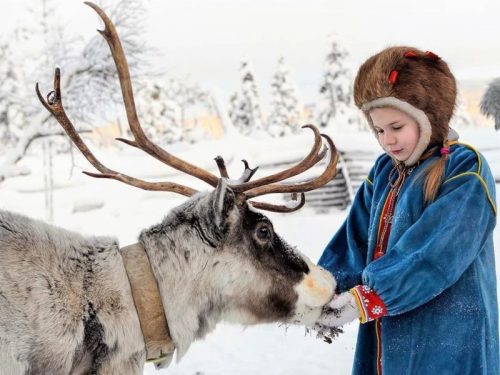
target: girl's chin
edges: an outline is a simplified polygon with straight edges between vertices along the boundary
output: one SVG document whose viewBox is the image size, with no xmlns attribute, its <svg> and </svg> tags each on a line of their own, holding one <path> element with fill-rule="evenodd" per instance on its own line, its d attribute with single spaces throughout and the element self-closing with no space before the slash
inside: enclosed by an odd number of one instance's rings
<svg viewBox="0 0 500 375">
<path fill-rule="evenodd" d="M 393 153 L 387 150 L 385 150 L 387 154 L 388 154 L 393 158 L 401 162 L 402 162 L 406 161 L 409 157 L 406 152 L 400 152 L 396 154 Z"/>
<path fill-rule="evenodd" d="M 400 155 L 394 155 L 393 153 L 393 157 L 400 161 L 402 161 L 406 160 L 406 158 Z"/>
<path fill-rule="evenodd" d="M 403 162 L 407 160 L 409 158 L 405 155 L 399 154 L 394 155 L 396 154 L 389 153 L 393 158 L 401 162 Z"/>
</svg>

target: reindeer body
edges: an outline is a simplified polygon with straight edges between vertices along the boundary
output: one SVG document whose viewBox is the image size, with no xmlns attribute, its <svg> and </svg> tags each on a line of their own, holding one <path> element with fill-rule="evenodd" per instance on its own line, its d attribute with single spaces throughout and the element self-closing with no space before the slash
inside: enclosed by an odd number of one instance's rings
<svg viewBox="0 0 500 375">
<path fill-rule="evenodd" d="M 87 237 L 12 213 L 0 211 L 0 342 L 1 374 L 142 374 L 145 360 L 144 340 L 117 240 L 106 237 Z M 316 320 L 323 305 L 331 299 L 335 284 L 330 274 L 318 268 L 275 235 L 268 218 L 247 206 L 237 206 L 233 192 L 222 185 L 211 193 L 200 193 L 170 212 L 162 222 L 142 232 L 138 239 L 147 252 L 160 292 L 171 335 L 176 347 L 178 358 L 182 357 L 192 342 L 214 329 L 218 321 L 225 320 L 248 324 L 277 321 L 310 324 Z M 263 227 L 270 229 L 269 238 L 261 239 Z"/>
<path fill-rule="evenodd" d="M 130 374 L 141 373 L 145 357 L 144 344 L 127 277 L 116 239 L 102 237 L 86 237 L 8 212 L 0 211 L 0 330 L 1 374 L 56 374 L 117 373 Z"/>
</svg>

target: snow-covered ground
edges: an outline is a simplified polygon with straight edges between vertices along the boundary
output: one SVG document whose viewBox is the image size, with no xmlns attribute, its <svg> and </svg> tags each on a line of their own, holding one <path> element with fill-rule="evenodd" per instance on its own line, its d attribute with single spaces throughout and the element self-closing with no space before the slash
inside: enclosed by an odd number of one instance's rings
<svg viewBox="0 0 500 375">
<path fill-rule="evenodd" d="M 226 374 L 293 375 L 349 374 L 352 360 L 357 328 L 355 323 L 345 327 L 345 333 L 331 344 L 327 344 L 311 335 L 306 335 L 303 327 L 285 327 L 277 325 L 265 325 L 245 328 L 221 323 L 205 340 L 195 343 L 180 363 L 172 365 L 161 373 L 183 375 L 222 375 Z M 172 193 L 148 192 L 132 188 L 114 181 L 93 179 L 81 174 L 80 169 L 93 171 L 81 157 L 76 158 L 77 167 L 70 178 L 70 158 L 58 155 L 54 160 L 55 178 L 54 203 L 54 224 L 87 234 L 114 234 L 123 246 L 134 242 L 141 229 L 160 221 L 167 211 L 185 199 Z M 285 141 L 281 140 L 249 142 L 241 139 L 230 142 L 210 142 L 193 146 L 178 145 L 172 148 L 174 152 L 201 166 L 209 167 L 216 173 L 213 157 L 220 153 L 227 159 L 230 174 L 237 176 L 241 172 L 240 159 L 246 157 L 252 166 L 266 163 L 270 160 L 291 159 L 305 154 L 312 138 L 310 134 Z M 325 245 L 344 219 L 346 211 L 337 211 L 326 214 L 315 214 L 312 210 L 305 209 L 293 214 L 269 214 L 277 231 L 290 243 L 295 245 L 314 260 L 318 259 Z M 30 176 L 8 179 L 0 185 L 0 208 L 22 213 L 36 218 L 45 219 L 43 183 L 43 164 L 40 155 L 31 155 L 23 161 L 33 172 Z M 108 166 L 137 177 L 152 180 L 171 180 L 203 189 L 201 184 L 171 171 L 146 155 L 135 150 L 128 150 L 123 153 L 96 152 L 101 160 Z M 496 176 L 500 178 L 500 133 L 492 130 L 464 131 L 462 141 L 478 146 L 485 154 Z M 340 149 L 377 149 L 372 134 L 333 134 L 337 144 Z M 500 249 L 500 225 L 495 231 L 496 245 Z M 156 374 L 153 367 L 148 365 L 144 374 Z"/>
</svg>

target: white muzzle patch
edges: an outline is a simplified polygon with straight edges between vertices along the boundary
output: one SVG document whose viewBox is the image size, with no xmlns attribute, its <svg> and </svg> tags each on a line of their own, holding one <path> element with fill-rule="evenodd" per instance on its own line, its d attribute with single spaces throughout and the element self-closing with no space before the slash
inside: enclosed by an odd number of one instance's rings
<svg viewBox="0 0 500 375">
<path fill-rule="evenodd" d="M 295 315 L 292 319 L 293 323 L 308 325 L 314 323 L 320 316 L 323 306 L 332 300 L 336 287 L 336 281 L 331 273 L 311 262 L 306 256 L 302 255 L 308 266 L 311 271 L 304 278 L 295 288 L 298 295 L 298 299 L 296 305 Z"/>
</svg>

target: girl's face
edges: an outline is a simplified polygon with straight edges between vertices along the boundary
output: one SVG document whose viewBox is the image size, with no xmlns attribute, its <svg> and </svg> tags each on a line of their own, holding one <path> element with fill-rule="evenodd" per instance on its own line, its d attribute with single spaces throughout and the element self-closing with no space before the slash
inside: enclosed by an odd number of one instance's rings
<svg viewBox="0 0 500 375">
<path fill-rule="evenodd" d="M 405 162 L 414 151 L 419 140 L 420 134 L 420 129 L 417 121 L 407 114 L 401 111 L 391 107 L 373 108 L 369 113 L 375 129 L 377 133 L 379 142 L 386 152 L 399 161 Z"/>
</svg>

